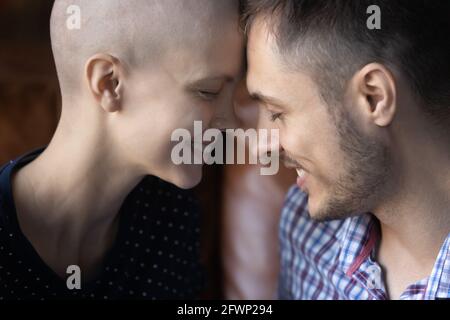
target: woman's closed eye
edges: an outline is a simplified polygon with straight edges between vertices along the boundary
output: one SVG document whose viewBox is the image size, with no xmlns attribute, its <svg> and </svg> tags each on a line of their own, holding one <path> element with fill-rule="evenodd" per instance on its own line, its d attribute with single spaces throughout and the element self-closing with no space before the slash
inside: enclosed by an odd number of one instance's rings
<svg viewBox="0 0 450 320">
<path fill-rule="evenodd" d="M 198 90 L 197 93 L 198 96 L 203 99 L 209 101 L 216 99 L 220 94 L 221 91 L 214 91 L 202 90 Z"/>
</svg>

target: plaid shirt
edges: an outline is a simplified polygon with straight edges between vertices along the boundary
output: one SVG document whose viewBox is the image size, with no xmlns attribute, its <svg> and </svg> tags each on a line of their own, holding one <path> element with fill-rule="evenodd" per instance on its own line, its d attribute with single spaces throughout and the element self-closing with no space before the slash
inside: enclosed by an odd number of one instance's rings
<svg viewBox="0 0 450 320">
<path fill-rule="evenodd" d="M 318 299 L 322 300 L 335 299 L 352 299 L 379 300 L 388 299 L 380 266 L 375 262 L 373 256 L 376 245 L 379 239 L 379 228 L 376 218 L 370 214 L 365 214 L 345 219 L 326 222 L 317 222 L 311 219 L 307 210 L 307 195 L 301 192 L 298 187 L 293 187 L 289 192 L 282 212 L 280 233 L 281 247 L 281 270 L 279 288 L 279 299 Z M 450 233 L 446 239 L 440 251 L 430 276 L 409 286 L 402 294 L 400 299 L 411 300 L 450 298 Z"/>
</svg>

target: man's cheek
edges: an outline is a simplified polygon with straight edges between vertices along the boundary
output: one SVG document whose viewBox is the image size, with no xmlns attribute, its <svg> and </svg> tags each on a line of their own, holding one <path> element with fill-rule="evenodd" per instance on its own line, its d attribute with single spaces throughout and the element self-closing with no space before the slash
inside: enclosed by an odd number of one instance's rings
<svg viewBox="0 0 450 320">
<path fill-rule="evenodd" d="M 294 158 L 294 160 L 298 160 L 298 158 L 305 155 L 304 153 L 305 151 L 304 140 L 299 135 L 295 135 L 295 133 L 285 132 L 284 134 L 281 130 L 280 133 L 280 142 L 281 146 L 290 156 Z"/>
</svg>

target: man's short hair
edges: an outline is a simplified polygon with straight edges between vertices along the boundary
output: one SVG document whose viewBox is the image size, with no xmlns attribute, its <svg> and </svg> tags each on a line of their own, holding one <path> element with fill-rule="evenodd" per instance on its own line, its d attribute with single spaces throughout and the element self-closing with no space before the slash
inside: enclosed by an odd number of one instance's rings
<svg viewBox="0 0 450 320">
<path fill-rule="evenodd" d="M 352 75 L 365 65 L 372 62 L 378 62 L 406 77 L 418 100 L 431 118 L 441 122 L 450 118 L 450 0 L 242 0 L 244 26 L 248 29 L 256 17 L 263 17 L 268 24 L 270 32 L 276 39 L 276 50 L 283 58 L 283 62 L 290 68 L 301 67 L 306 68 L 320 85 L 323 96 L 327 102 L 340 101 L 345 87 Z M 370 16 L 367 11 L 371 5 L 377 5 L 381 10 L 381 29 L 368 29 L 367 22 Z M 450 121 L 445 121 L 446 127 Z"/>
</svg>

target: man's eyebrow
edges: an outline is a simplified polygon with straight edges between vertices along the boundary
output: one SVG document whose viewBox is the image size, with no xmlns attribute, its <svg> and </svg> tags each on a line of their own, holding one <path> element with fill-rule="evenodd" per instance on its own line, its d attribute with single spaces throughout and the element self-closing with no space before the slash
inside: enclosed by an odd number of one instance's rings
<svg viewBox="0 0 450 320">
<path fill-rule="evenodd" d="M 251 98 L 257 101 L 261 101 L 261 102 L 273 105 L 282 107 L 284 104 L 283 102 L 273 97 L 268 96 L 263 94 L 260 92 L 254 92 L 250 94 Z"/>
</svg>

